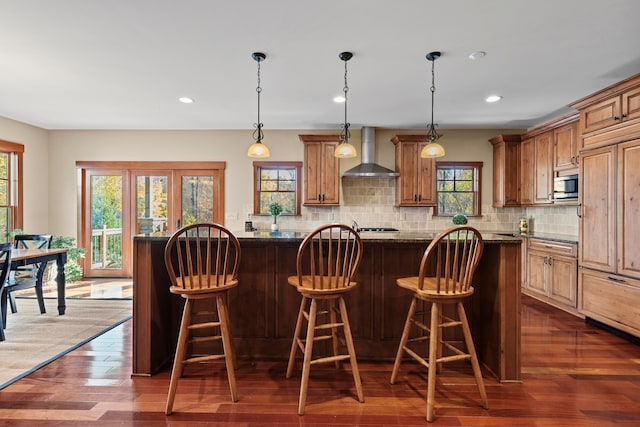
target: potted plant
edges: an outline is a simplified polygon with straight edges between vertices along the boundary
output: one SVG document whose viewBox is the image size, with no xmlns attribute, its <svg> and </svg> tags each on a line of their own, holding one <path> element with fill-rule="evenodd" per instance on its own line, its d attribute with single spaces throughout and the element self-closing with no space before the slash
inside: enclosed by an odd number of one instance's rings
<svg viewBox="0 0 640 427">
<path fill-rule="evenodd" d="M 278 231 L 277 217 L 283 212 L 283 209 L 281 204 L 277 202 L 274 202 L 270 204 L 269 208 L 269 212 L 270 214 L 273 218 L 273 222 L 271 225 L 271 230 L 274 231 Z"/>
</svg>

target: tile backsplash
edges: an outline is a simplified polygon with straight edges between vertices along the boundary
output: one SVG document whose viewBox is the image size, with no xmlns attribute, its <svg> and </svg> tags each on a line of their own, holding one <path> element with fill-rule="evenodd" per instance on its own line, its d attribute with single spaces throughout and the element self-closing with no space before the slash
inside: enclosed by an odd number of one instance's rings
<svg viewBox="0 0 640 427">
<path fill-rule="evenodd" d="M 298 217 L 281 217 L 277 220 L 282 230 L 308 230 L 328 222 L 337 222 L 351 224 L 354 220 L 362 227 L 392 227 L 404 231 L 440 231 L 452 225 L 450 217 L 433 217 L 433 207 L 395 207 L 395 178 L 354 178 L 344 177 L 342 181 L 341 205 L 334 207 L 302 207 L 302 214 Z M 578 236 L 578 220 L 576 207 L 494 208 L 490 202 L 482 205 L 482 217 L 469 217 L 469 224 L 483 231 L 499 231 L 508 232 L 517 231 L 519 220 L 523 215 L 528 217 L 533 231 Z M 270 218 L 254 217 L 254 225 L 261 229 L 269 229 Z"/>
</svg>

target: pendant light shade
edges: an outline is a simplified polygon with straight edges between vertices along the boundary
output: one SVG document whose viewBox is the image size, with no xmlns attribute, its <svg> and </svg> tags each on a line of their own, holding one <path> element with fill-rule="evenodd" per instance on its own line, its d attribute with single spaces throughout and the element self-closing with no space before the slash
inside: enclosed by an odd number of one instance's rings
<svg viewBox="0 0 640 427">
<path fill-rule="evenodd" d="M 441 136 L 436 131 L 436 124 L 434 124 L 434 105 L 435 83 L 434 62 L 441 56 L 441 52 L 434 51 L 427 54 L 426 59 L 432 63 L 432 83 L 430 88 L 431 94 L 431 122 L 428 128 L 427 138 L 429 142 L 421 151 L 420 157 L 425 158 L 435 158 L 445 156 L 445 151 L 441 144 L 436 142 Z"/>
<path fill-rule="evenodd" d="M 263 124 L 260 120 L 260 97 L 262 89 L 260 85 L 260 63 L 266 59 L 266 54 L 259 52 L 254 52 L 251 57 L 258 63 L 257 68 L 257 85 L 256 89 L 257 95 L 257 106 L 258 108 L 257 123 L 254 123 L 255 131 L 254 129 L 253 137 L 256 142 L 249 147 L 247 154 L 249 157 L 260 158 L 266 158 L 270 156 L 269 148 L 262 142 L 264 135 L 262 130 Z"/>
<path fill-rule="evenodd" d="M 352 58 L 353 54 L 350 52 L 341 52 L 338 57 L 344 62 L 345 67 L 343 92 L 344 94 L 344 123 L 342 127 L 342 132 L 340 136 L 340 142 L 337 146 L 334 152 L 334 156 L 340 158 L 348 158 L 355 157 L 357 154 L 355 147 L 349 142 L 350 134 L 349 128 L 350 124 L 347 119 L 347 94 L 348 90 L 347 77 L 347 62 Z"/>
</svg>

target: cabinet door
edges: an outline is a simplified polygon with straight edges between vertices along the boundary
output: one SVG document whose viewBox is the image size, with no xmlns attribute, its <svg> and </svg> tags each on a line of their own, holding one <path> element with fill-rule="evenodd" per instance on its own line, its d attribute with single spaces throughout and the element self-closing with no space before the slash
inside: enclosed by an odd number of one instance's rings
<svg viewBox="0 0 640 427">
<path fill-rule="evenodd" d="M 581 118 L 582 134 L 587 133 L 607 127 L 619 122 L 621 118 L 621 96 L 616 96 L 597 103 L 581 111 Z"/>
<path fill-rule="evenodd" d="M 528 251 L 527 276 L 528 274 L 527 285 L 527 289 L 538 293 L 545 296 L 548 296 L 547 275 L 547 261 L 548 257 L 546 253 L 534 251 Z"/>
<path fill-rule="evenodd" d="M 436 204 L 436 187 L 435 182 L 436 178 L 435 161 L 431 158 L 422 158 L 418 155 L 417 159 L 418 167 L 417 187 L 418 189 L 418 206 L 432 206 Z M 418 147 L 420 151 L 425 144 L 422 144 Z"/>
<path fill-rule="evenodd" d="M 520 190 L 520 203 L 523 205 L 529 205 L 533 204 L 534 185 L 533 187 L 534 179 L 534 148 L 533 139 L 526 139 L 521 144 L 521 172 L 520 179 L 521 177 Z"/>
<path fill-rule="evenodd" d="M 552 169 L 553 147 L 553 133 L 549 131 L 535 137 L 534 141 L 535 147 L 535 160 L 534 164 L 535 178 L 535 183 L 534 204 L 547 204 L 552 203 L 552 186 L 553 174 Z"/>
<path fill-rule="evenodd" d="M 397 200 L 397 204 L 401 206 L 414 206 L 417 204 L 418 190 L 417 186 L 418 180 L 418 165 L 419 151 L 420 147 L 418 143 L 413 143 L 399 142 L 396 146 L 396 169 L 400 174 L 396 182 Z"/>
<path fill-rule="evenodd" d="M 305 146 L 304 153 L 304 205 L 339 205 L 339 159 L 334 156 L 334 151 L 337 143 L 332 141 L 304 141 Z M 304 137 L 308 139 L 311 137 Z"/>
<path fill-rule="evenodd" d="M 304 204 L 319 204 L 321 200 L 321 191 L 320 187 L 321 179 L 321 169 L 322 165 L 321 161 L 322 153 L 322 146 L 320 142 L 310 142 L 305 143 L 304 168 Z"/>
<path fill-rule="evenodd" d="M 338 143 L 328 142 L 322 142 L 321 173 L 321 195 L 322 204 L 330 204 L 335 205 L 339 204 L 339 185 L 340 181 L 339 176 L 339 159 L 333 154 Z"/>
<path fill-rule="evenodd" d="M 506 147 L 504 143 L 493 145 L 493 207 L 504 207 L 505 201 L 505 192 L 504 188 L 505 178 L 505 169 Z"/>
<path fill-rule="evenodd" d="M 554 163 L 553 170 L 558 171 L 577 168 L 577 144 L 578 140 L 577 135 L 577 123 L 572 123 L 554 130 Z"/>
<path fill-rule="evenodd" d="M 640 139 L 618 145 L 618 179 L 617 183 L 618 189 L 617 212 L 618 216 L 617 227 L 617 274 L 640 278 L 640 148 Z"/>
<path fill-rule="evenodd" d="M 623 120 L 628 120 L 640 117 L 640 87 L 628 91 L 622 95 L 622 104 Z"/>
<path fill-rule="evenodd" d="M 616 267 L 615 252 L 616 242 L 615 193 L 615 159 L 616 155 L 614 147 L 608 147 L 581 154 L 580 177 L 581 217 L 579 223 L 579 242 L 580 246 L 579 255 L 580 266 L 614 273 Z"/>
<path fill-rule="evenodd" d="M 577 291 L 576 287 L 577 283 L 577 260 L 574 258 L 556 257 L 550 257 L 548 262 L 549 272 L 549 287 L 550 297 L 555 300 L 573 308 L 577 308 Z"/>
<path fill-rule="evenodd" d="M 495 143 L 492 139 L 493 149 L 493 207 L 519 206 L 519 195 L 518 195 L 520 180 L 519 174 L 520 152 L 520 146 L 519 142 L 503 142 Z"/>
</svg>

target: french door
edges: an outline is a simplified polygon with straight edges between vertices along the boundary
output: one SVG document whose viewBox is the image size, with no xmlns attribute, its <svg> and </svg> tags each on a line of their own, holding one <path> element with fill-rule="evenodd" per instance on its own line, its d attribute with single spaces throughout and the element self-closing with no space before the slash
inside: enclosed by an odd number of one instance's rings
<svg viewBox="0 0 640 427">
<path fill-rule="evenodd" d="M 197 222 L 211 221 L 223 224 L 224 216 L 224 162 L 76 162 L 81 176 L 81 202 L 79 246 L 85 248 L 84 277 L 130 277 L 132 273 L 132 236 L 137 234 L 162 235 L 173 233 L 182 226 Z"/>
</svg>

